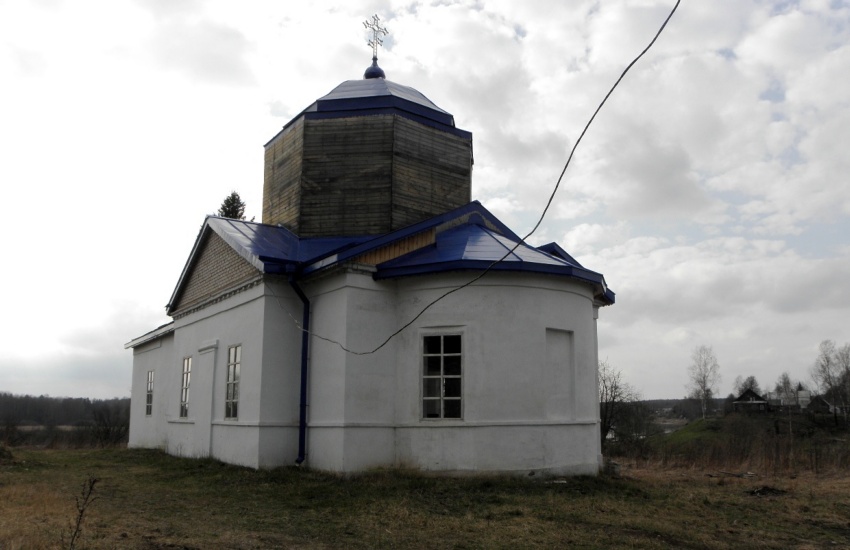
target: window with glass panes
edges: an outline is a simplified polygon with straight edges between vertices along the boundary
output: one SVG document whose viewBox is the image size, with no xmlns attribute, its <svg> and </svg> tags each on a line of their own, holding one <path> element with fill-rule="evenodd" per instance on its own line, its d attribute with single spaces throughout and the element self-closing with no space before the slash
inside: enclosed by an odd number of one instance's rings
<svg viewBox="0 0 850 550">
<path fill-rule="evenodd" d="M 147 372 L 146 397 L 146 405 L 145 412 L 146 416 L 150 416 L 152 413 L 153 393 L 154 375 L 154 371 L 152 370 Z"/>
<path fill-rule="evenodd" d="M 423 337 L 423 379 L 422 394 L 423 418 L 447 418 L 460 419 L 461 415 L 462 338 L 460 334 L 446 334 L 444 335 L 427 335 Z"/>
<path fill-rule="evenodd" d="M 179 416 L 182 418 L 188 418 L 189 389 L 191 374 L 192 360 L 191 356 L 183 359 L 180 405 L 180 411 Z"/>
<path fill-rule="evenodd" d="M 241 360 L 241 345 L 230 347 L 228 351 L 228 359 L 226 383 L 225 418 L 234 419 L 238 418 L 238 406 L 239 384 Z"/>
</svg>

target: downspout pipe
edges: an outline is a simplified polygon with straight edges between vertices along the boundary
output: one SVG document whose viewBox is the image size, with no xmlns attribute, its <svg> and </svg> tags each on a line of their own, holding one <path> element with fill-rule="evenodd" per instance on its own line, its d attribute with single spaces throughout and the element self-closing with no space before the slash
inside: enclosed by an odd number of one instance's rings
<svg viewBox="0 0 850 550">
<path fill-rule="evenodd" d="M 310 322 L 310 301 L 296 282 L 294 276 L 290 276 L 289 281 L 291 286 L 303 303 L 301 354 L 300 387 L 299 424 L 298 449 L 298 455 L 295 461 L 296 465 L 301 465 L 304 461 L 306 457 L 307 406 L 308 351 Z"/>
</svg>

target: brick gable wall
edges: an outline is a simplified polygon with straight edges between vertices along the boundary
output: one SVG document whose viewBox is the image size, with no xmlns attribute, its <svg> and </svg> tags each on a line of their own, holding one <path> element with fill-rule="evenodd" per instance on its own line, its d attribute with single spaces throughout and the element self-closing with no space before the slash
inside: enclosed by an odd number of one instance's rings
<svg viewBox="0 0 850 550">
<path fill-rule="evenodd" d="M 247 282 L 257 277 L 260 273 L 256 268 L 238 254 L 215 233 L 210 232 L 201 245 L 195 264 L 190 268 L 190 272 L 172 314 L 177 317 L 186 310 L 194 307 L 231 289 Z"/>
</svg>

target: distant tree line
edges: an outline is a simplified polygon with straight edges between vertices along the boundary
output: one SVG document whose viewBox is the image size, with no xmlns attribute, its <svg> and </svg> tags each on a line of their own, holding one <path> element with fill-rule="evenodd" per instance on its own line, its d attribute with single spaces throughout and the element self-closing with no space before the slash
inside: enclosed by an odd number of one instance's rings
<svg viewBox="0 0 850 550">
<path fill-rule="evenodd" d="M 91 420 L 94 400 L 87 398 L 60 398 L 47 396 L 15 395 L 5 392 L 0 392 L 0 419 L 4 424 L 53 426 L 62 425 L 75 425 Z"/>
<path fill-rule="evenodd" d="M 74 437 L 75 442 L 84 441 L 101 446 L 112 445 L 126 441 L 129 427 L 130 398 L 119 398 L 103 400 L 96 399 L 22 395 L 0 392 L 0 442 L 8 445 L 25 444 L 26 440 L 35 438 L 33 431 L 20 429 L 30 427 L 40 427 L 51 437 L 58 432 L 56 428 L 66 426 L 77 428 L 86 437 Z"/>
</svg>

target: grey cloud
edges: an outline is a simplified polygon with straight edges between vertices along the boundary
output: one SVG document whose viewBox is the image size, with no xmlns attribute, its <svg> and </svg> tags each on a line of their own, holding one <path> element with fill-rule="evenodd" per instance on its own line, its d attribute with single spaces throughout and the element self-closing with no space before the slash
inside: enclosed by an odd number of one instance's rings
<svg viewBox="0 0 850 550">
<path fill-rule="evenodd" d="M 4 372 L 4 390 L 15 394 L 46 395 L 57 397 L 84 397 L 104 399 L 129 396 L 132 366 L 132 355 L 129 351 L 94 355 L 72 354 L 39 357 L 29 361 L 18 360 L 11 364 L 5 360 L 0 360 L 0 372 Z"/>
<path fill-rule="evenodd" d="M 97 324 L 72 328 L 58 338 L 68 353 L 82 355 L 111 354 L 123 349 L 124 344 L 168 321 L 163 309 L 156 308 L 153 304 L 140 305 L 138 302 L 120 301 L 112 304 L 113 310 Z"/>
</svg>

